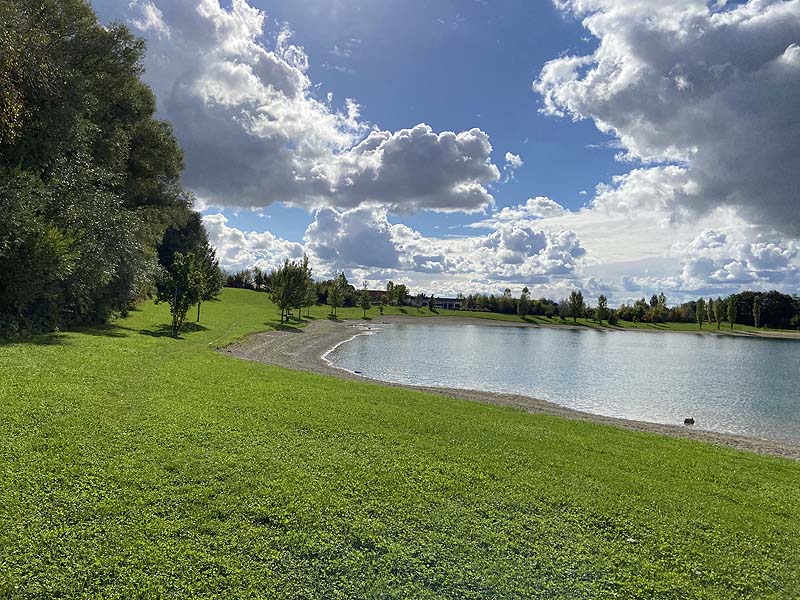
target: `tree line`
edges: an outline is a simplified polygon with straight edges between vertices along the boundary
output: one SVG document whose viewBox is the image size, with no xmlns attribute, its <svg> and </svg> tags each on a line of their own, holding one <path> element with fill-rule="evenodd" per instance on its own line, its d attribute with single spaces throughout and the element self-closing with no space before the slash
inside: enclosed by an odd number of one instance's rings
<svg viewBox="0 0 800 600">
<path fill-rule="evenodd" d="M 721 328 L 723 323 L 732 328 L 734 324 L 781 329 L 800 329 L 800 297 L 777 292 L 744 291 L 724 297 L 693 300 L 669 307 L 664 293 L 653 294 L 649 300 L 642 298 L 631 304 L 623 304 L 615 309 L 609 308 L 606 295 L 599 295 L 596 305 L 591 306 L 585 299 L 581 290 L 573 290 L 569 296 L 558 301 L 546 298 L 532 299 L 526 286 L 522 291 L 519 298 L 512 297 L 511 290 L 506 288 L 501 295 L 472 294 L 464 297 L 465 309 L 529 316 L 542 316 L 550 318 L 570 319 L 587 318 L 600 322 L 615 324 L 620 320 L 635 323 L 697 323 L 700 328 L 707 324 Z"/>
<path fill-rule="evenodd" d="M 600 294 L 594 306 L 587 302 L 581 290 L 573 290 L 569 296 L 558 301 L 544 297 L 533 299 L 526 286 L 518 297 L 514 297 L 510 288 L 505 288 L 501 294 L 458 294 L 464 310 L 516 314 L 522 318 L 536 316 L 576 321 L 580 318 L 588 318 L 600 323 L 616 324 L 620 321 L 636 323 L 697 323 L 701 328 L 706 324 L 720 328 L 724 322 L 731 328 L 735 324 L 782 329 L 800 329 L 800 297 L 777 292 L 744 291 L 724 297 L 693 300 L 669 307 L 665 293 L 653 294 L 649 300 L 642 298 L 631 304 L 623 304 L 615 309 L 609 307 L 607 296 Z M 412 296 L 405 285 L 389 282 L 384 293 L 376 297 L 374 292 L 368 293 L 365 286 L 360 291 L 348 283 L 344 273 L 338 273 L 335 278 L 318 281 L 309 280 L 306 301 L 312 304 L 328 304 L 334 308 L 361 306 L 366 311 L 372 305 L 403 305 L 428 306 L 432 311 L 435 307 L 435 297 L 419 293 Z M 255 267 L 227 275 L 226 286 L 270 292 L 275 271 L 268 273 Z"/>
<path fill-rule="evenodd" d="M 131 309 L 139 301 L 149 296 L 169 302 L 174 311 L 172 328 L 181 326 L 189 306 L 198 305 L 220 291 L 222 276 L 198 214 L 192 210 L 193 198 L 180 185 L 184 157 L 168 123 L 155 118 L 156 100 L 151 90 L 141 81 L 144 43 L 121 24 L 101 25 L 89 4 L 82 0 L 0 0 L 0 243 L 0 335 L 24 335 L 77 325 L 102 323 Z"/>
</svg>

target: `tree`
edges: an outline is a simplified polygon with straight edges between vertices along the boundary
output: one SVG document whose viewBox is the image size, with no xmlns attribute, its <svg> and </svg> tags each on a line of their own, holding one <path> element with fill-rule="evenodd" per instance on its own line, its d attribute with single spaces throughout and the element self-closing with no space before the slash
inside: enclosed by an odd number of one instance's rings
<svg viewBox="0 0 800 600">
<path fill-rule="evenodd" d="M 605 295 L 600 295 L 598 298 L 597 317 L 601 325 L 602 325 L 604 319 L 608 318 L 608 314 L 607 299 Z"/>
<path fill-rule="evenodd" d="M 344 298 L 344 291 L 347 285 L 347 281 L 343 272 L 334 278 L 333 284 L 328 293 L 328 303 L 330 304 L 332 311 L 332 315 L 334 319 L 337 317 L 337 308 L 342 306 Z"/>
<path fill-rule="evenodd" d="M 737 299 L 735 295 L 733 295 L 728 298 L 727 305 L 727 317 L 730 324 L 731 331 L 734 327 L 737 316 Z"/>
<path fill-rule="evenodd" d="M 405 305 L 408 294 L 407 286 L 403 284 L 398 284 L 394 286 L 394 297 L 396 302 L 399 307 Z"/>
<path fill-rule="evenodd" d="M 306 291 L 306 271 L 300 263 L 286 259 L 282 267 L 273 271 L 270 275 L 271 282 L 270 291 L 270 299 L 281 309 L 280 318 L 281 325 L 288 320 L 289 314 L 292 307 L 300 306 Z"/>
<path fill-rule="evenodd" d="M 705 302 L 703 298 L 700 298 L 696 303 L 696 318 L 699 325 L 700 329 L 702 329 L 704 318 L 705 320 Z"/>
<path fill-rule="evenodd" d="M 431 312 L 435 312 L 436 304 L 435 300 L 435 296 L 432 294 L 428 302 L 428 307 Z"/>
<path fill-rule="evenodd" d="M 390 280 L 387 284 L 386 288 L 386 292 L 387 302 L 390 305 L 394 304 L 395 300 L 395 293 L 394 286 L 395 288 L 394 282 Z"/>
<path fill-rule="evenodd" d="M 585 308 L 584 299 L 581 290 L 573 290 L 570 294 L 568 303 L 569 305 L 569 314 L 573 319 L 573 323 L 576 323 L 578 317 L 582 316 Z"/>
<path fill-rule="evenodd" d="M 709 323 L 712 323 L 714 316 L 716 312 L 715 310 L 713 298 L 709 298 L 707 302 L 707 306 L 706 311 L 707 319 Z"/>
<path fill-rule="evenodd" d="M 633 312 L 633 318 L 634 322 L 642 322 L 649 309 L 647 304 L 644 298 L 641 298 L 634 303 Z"/>
<path fill-rule="evenodd" d="M 184 159 L 169 124 L 155 119 L 156 101 L 153 92 L 138 79 L 143 71 L 144 43 L 119 23 L 101 25 L 88 2 L 81 0 L 0 0 L 0 216 L 0 329 L 7 333 L 30 333 L 68 326 L 104 322 L 126 311 L 167 279 L 156 261 L 157 249 L 169 227 L 185 224 L 191 215 L 192 197 L 179 186 Z M 200 254 L 202 243 L 193 247 L 165 251 L 168 273 L 175 252 Z"/>
<path fill-rule="evenodd" d="M 306 316 L 310 318 L 310 308 L 316 304 L 318 298 L 314 281 L 309 270 L 306 277 L 304 295 L 302 305 L 306 310 Z"/>
<path fill-rule="evenodd" d="M 524 319 L 528 314 L 530 310 L 530 294 L 527 286 L 523 288 L 517 303 L 517 313 L 519 317 Z"/>
<path fill-rule="evenodd" d="M 363 318 L 366 318 L 366 311 L 371 308 L 371 301 L 369 293 L 367 289 L 367 281 L 365 280 L 363 284 L 363 288 L 361 292 L 360 299 L 360 305 L 363 311 Z"/>
<path fill-rule="evenodd" d="M 654 293 L 651 297 L 650 302 L 650 307 L 653 308 L 657 307 L 659 302 L 658 296 Z"/>
<path fill-rule="evenodd" d="M 761 299 L 756 295 L 753 300 L 753 314 L 754 324 L 757 329 L 760 325 L 761 315 L 762 306 L 761 308 Z"/>
<path fill-rule="evenodd" d="M 719 330 L 726 311 L 726 308 L 721 297 L 718 297 L 714 304 L 714 318 L 717 324 L 717 329 Z"/>
<path fill-rule="evenodd" d="M 172 259 L 170 269 L 162 268 L 156 302 L 165 302 L 169 303 L 172 320 L 171 332 L 173 337 L 177 338 L 185 322 L 186 316 L 190 307 L 197 302 L 199 290 L 196 284 L 196 257 L 193 253 L 184 254 L 177 252 Z"/>
<path fill-rule="evenodd" d="M 193 280 L 194 284 L 197 289 L 197 322 L 200 321 L 201 306 L 202 302 L 211 300 L 220 294 L 223 286 L 223 275 L 219 266 L 215 251 L 207 242 L 198 257 L 196 267 L 193 274 Z"/>
</svg>

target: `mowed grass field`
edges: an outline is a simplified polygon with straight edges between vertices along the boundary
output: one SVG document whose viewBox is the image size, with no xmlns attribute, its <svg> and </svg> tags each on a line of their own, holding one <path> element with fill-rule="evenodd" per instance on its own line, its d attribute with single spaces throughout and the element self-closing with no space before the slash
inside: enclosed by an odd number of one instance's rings
<svg viewBox="0 0 800 600">
<path fill-rule="evenodd" d="M 226 289 L 219 301 L 204 305 L 201 323 L 176 340 L 165 335 L 169 308 L 149 304 L 112 326 L 0 345 L 0 598 L 787 598 L 800 598 L 800 463 L 674 439 L 363 383 L 339 380 L 243 361 L 215 352 L 213 348 L 277 322 L 277 311 L 261 293 Z"/>
</svg>

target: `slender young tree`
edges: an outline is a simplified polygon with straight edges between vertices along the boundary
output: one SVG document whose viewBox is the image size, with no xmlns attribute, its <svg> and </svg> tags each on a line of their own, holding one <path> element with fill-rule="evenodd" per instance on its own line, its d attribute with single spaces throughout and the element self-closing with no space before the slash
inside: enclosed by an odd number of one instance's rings
<svg viewBox="0 0 800 600">
<path fill-rule="evenodd" d="M 312 271 L 310 267 L 307 255 L 304 252 L 302 266 L 304 274 L 304 287 L 302 297 L 300 303 L 300 309 L 306 308 L 306 316 L 310 317 L 310 307 L 314 305 L 317 300 L 316 287 L 312 275 Z"/>
<path fill-rule="evenodd" d="M 361 292 L 360 299 L 360 305 L 363 311 L 363 318 L 366 318 L 366 311 L 371 308 L 371 300 L 367 288 L 367 281 L 365 280 L 363 284 L 363 288 Z"/>
<path fill-rule="evenodd" d="M 723 301 L 721 297 L 718 297 L 714 304 L 714 316 L 717 326 L 718 331 L 721 327 L 721 323 L 724 318 L 726 308 Z"/>
<path fill-rule="evenodd" d="M 757 328 L 760 326 L 761 314 L 761 303 L 760 298 L 756 296 L 753 301 L 753 315 L 755 327 Z"/>
<path fill-rule="evenodd" d="M 713 322 L 715 311 L 713 298 L 709 298 L 707 302 L 706 309 L 706 316 L 709 323 Z"/>
<path fill-rule="evenodd" d="M 394 282 L 390 280 L 387 284 L 386 289 L 386 295 L 387 301 L 386 299 L 387 304 L 392 305 L 395 299 L 395 287 Z"/>
<path fill-rule="evenodd" d="M 600 295 L 598 298 L 597 317 L 601 325 L 602 325 L 604 319 L 606 319 L 608 315 L 607 299 L 605 295 Z"/>
<path fill-rule="evenodd" d="M 315 284 L 309 273 L 305 285 L 305 289 L 303 301 L 303 305 L 306 309 L 306 316 L 310 318 L 310 308 L 316 304 L 317 300 L 317 293 Z"/>
<path fill-rule="evenodd" d="M 524 319 L 530 311 L 530 294 L 527 286 L 523 288 L 517 303 L 517 312 L 519 317 Z"/>
<path fill-rule="evenodd" d="M 728 299 L 727 304 L 727 317 L 730 324 L 730 329 L 733 330 L 734 326 L 737 316 L 737 298 L 735 295 L 731 295 Z"/>
<path fill-rule="evenodd" d="M 696 318 L 699 325 L 700 329 L 702 329 L 704 318 L 705 320 L 705 301 L 703 298 L 699 298 L 696 304 Z"/>
<path fill-rule="evenodd" d="M 333 283 L 328 293 L 328 302 L 331 307 L 333 319 L 337 319 L 337 308 L 341 307 L 343 303 L 346 286 L 346 277 L 345 279 L 343 271 L 341 274 L 336 276 Z M 342 283 L 343 279 L 345 283 Z"/>
<path fill-rule="evenodd" d="M 434 312 L 436 307 L 435 306 L 435 296 L 432 294 L 428 302 L 428 307 L 431 312 Z"/>
<path fill-rule="evenodd" d="M 178 337 L 185 321 L 189 308 L 197 302 L 199 290 L 196 283 L 196 259 L 193 253 L 184 254 L 180 252 L 175 252 L 169 269 L 162 268 L 158 288 L 157 302 L 165 302 L 169 304 L 172 318 L 171 333 L 173 337 Z"/>
<path fill-rule="evenodd" d="M 197 267 L 193 272 L 194 282 L 197 289 L 197 317 L 196 322 L 200 322 L 201 308 L 201 304 L 205 301 L 211 300 L 221 293 L 224 278 L 214 249 L 206 242 L 203 249 L 202 253 L 197 261 Z"/>
<path fill-rule="evenodd" d="M 583 314 L 585 306 L 583 295 L 580 290 L 574 290 L 570 293 L 570 297 L 568 303 L 570 316 L 573 318 L 573 323 L 577 323 L 577 318 Z"/>
</svg>

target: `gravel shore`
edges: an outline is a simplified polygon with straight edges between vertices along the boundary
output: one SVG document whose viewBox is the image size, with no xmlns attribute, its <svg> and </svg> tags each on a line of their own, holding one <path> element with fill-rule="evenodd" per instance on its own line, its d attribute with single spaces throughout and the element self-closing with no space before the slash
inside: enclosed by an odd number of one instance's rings
<svg viewBox="0 0 800 600">
<path fill-rule="evenodd" d="M 318 320 L 301 329 L 272 331 L 253 334 L 241 342 L 222 348 L 222 352 L 244 359 L 351 380 L 375 381 L 331 365 L 324 357 L 333 348 L 357 335 L 367 334 L 381 324 L 418 322 L 430 325 L 441 323 L 505 327 L 521 327 L 519 323 L 499 321 L 483 321 L 465 317 L 432 317 L 386 316 L 370 321 L 342 321 Z M 533 413 L 543 413 L 573 419 L 586 420 L 607 425 L 695 440 L 770 455 L 800 460 L 800 444 L 767 440 L 706 431 L 692 427 L 667 425 L 600 416 L 575 410 L 553 403 L 521 395 L 495 393 L 476 390 L 401 385 L 378 381 L 382 385 L 413 389 L 456 398 L 513 407 Z"/>
</svg>

